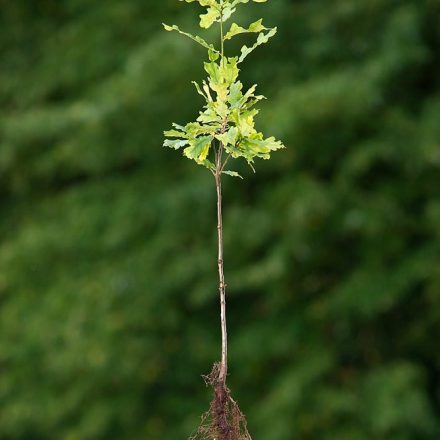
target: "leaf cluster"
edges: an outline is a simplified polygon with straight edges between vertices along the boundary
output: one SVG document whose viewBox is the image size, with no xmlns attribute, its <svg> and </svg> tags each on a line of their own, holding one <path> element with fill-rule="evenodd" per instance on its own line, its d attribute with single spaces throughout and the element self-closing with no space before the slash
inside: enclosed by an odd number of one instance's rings
<svg viewBox="0 0 440 440">
<path fill-rule="evenodd" d="M 178 32 L 190 38 L 208 50 L 208 61 L 203 64 L 208 77 L 200 83 L 193 81 L 198 94 L 204 98 L 205 104 L 196 121 L 183 125 L 173 123 L 173 129 L 163 132 L 167 138 L 163 145 L 178 150 L 183 148 L 183 155 L 215 173 L 223 173 L 238 176 L 237 172 L 224 170 L 229 159 L 244 158 L 252 168 L 255 158 L 269 159 L 271 152 L 284 148 L 284 144 L 272 137 L 267 138 L 255 128 L 255 117 L 259 111 L 254 106 L 265 97 L 256 93 L 256 84 L 246 90 L 239 79 L 240 65 L 249 54 L 276 34 L 278 28 L 266 28 L 262 19 L 255 21 L 245 28 L 233 22 L 228 31 L 224 33 L 224 25 L 236 11 L 238 4 L 250 2 L 247 0 L 180 0 L 188 3 L 197 2 L 206 9 L 206 13 L 200 15 L 200 27 L 207 29 L 215 23 L 220 23 L 220 33 L 221 47 L 217 48 L 200 37 L 183 31 L 176 25 L 171 26 L 164 24 L 165 30 Z M 250 47 L 243 45 L 238 56 L 226 56 L 224 50 L 225 42 L 246 33 L 258 34 L 255 43 Z M 267 0 L 252 0 L 261 4 Z M 226 159 L 222 159 L 222 152 L 226 152 Z"/>
</svg>

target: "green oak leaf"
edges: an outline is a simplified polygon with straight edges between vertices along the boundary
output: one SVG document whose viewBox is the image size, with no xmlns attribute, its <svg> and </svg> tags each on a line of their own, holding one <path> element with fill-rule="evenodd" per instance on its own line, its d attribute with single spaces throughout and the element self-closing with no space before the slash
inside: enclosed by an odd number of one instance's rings
<svg viewBox="0 0 440 440">
<path fill-rule="evenodd" d="M 216 83 L 221 83 L 220 65 L 215 62 L 205 62 L 204 64 L 204 68 L 205 70 L 208 74 L 211 82 Z"/>
<path fill-rule="evenodd" d="M 244 28 L 240 26 L 235 23 L 232 24 L 230 29 L 227 33 L 224 38 L 226 40 L 232 39 L 234 36 L 245 33 L 257 33 L 268 29 L 262 24 L 262 19 L 259 20 L 251 24 L 248 28 Z"/>
<path fill-rule="evenodd" d="M 224 133 L 216 135 L 215 138 L 222 142 L 224 146 L 225 145 L 230 145 L 235 146 L 236 143 L 239 135 L 239 131 L 237 127 L 233 126 L 231 127 L 230 127 L 228 131 Z"/>
<path fill-rule="evenodd" d="M 222 171 L 222 173 L 233 177 L 237 177 L 243 180 L 243 178 L 238 172 L 226 170 L 224 171 Z"/>
<path fill-rule="evenodd" d="M 208 56 L 210 61 L 214 62 L 215 61 L 220 57 L 220 53 L 217 50 L 210 48 L 208 52 Z"/>
<path fill-rule="evenodd" d="M 224 24 L 236 11 L 236 8 L 231 5 L 228 5 L 223 8 L 223 13 L 222 18 Z"/>
<path fill-rule="evenodd" d="M 210 53 L 217 54 L 218 54 L 219 57 L 219 52 L 216 50 L 212 44 L 208 44 L 204 39 L 198 36 L 195 36 L 189 33 L 182 31 L 177 25 L 173 25 L 171 26 L 164 23 L 163 22 L 163 26 L 165 30 L 171 32 L 171 31 L 175 31 L 191 39 L 210 51 Z"/>
<path fill-rule="evenodd" d="M 240 148 L 246 152 L 249 156 L 254 157 L 259 157 L 265 159 L 270 159 L 270 152 L 285 148 L 283 144 L 279 141 L 278 141 L 273 137 L 266 139 L 257 139 L 262 134 L 259 134 L 254 138 L 251 137 L 243 139 Z"/>
<path fill-rule="evenodd" d="M 164 131 L 164 135 L 167 137 L 184 137 L 185 135 L 186 134 L 176 130 L 167 130 L 169 131 Z"/>
<path fill-rule="evenodd" d="M 241 49 L 241 54 L 238 61 L 240 63 L 252 52 L 259 46 L 268 42 L 269 39 L 274 36 L 277 32 L 277 27 L 270 29 L 269 32 L 265 33 L 260 33 L 257 38 L 257 42 L 252 46 L 248 48 L 245 44 Z"/>
<path fill-rule="evenodd" d="M 209 151 L 213 138 L 213 136 L 202 136 L 189 141 L 190 145 L 189 147 L 185 148 L 184 153 L 185 156 L 198 162 L 203 162 L 208 157 Z"/>
<path fill-rule="evenodd" d="M 187 145 L 188 145 L 189 141 L 185 139 L 186 140 L 175 139 L 177 140 L 172 140 L 166 139 L 168 140 L 165 140 L 163 145 L 166 147 L 172 148 L 177 150 Z"/>
<path fill-rule="evenodd" d="M 239 81 L 232 83 L 229 90 L 229 94 L 227 100 L 231 107 L 231 109 L 237 108 L 239 105 L 243 97 L 242 91 L 243 87 L 243 84 Z"/>
<path fill-rule="evenodd" d="M 211 108 L 207 108 L 204 112 L 200 112 L 199 118 L 198 116 L 197 121 L 203 124 L 217 124 L 215 127 L 220 130 L 222 120 L 215 111 Z"/>
<path fill-rule="evenodd" d="M 196 89 L 199 94 L 200 95 L 205 98 L 206 101 L 212 101 L 212 97 L 202 90 L 200 86 L 196 81 L 192 81 Z"/>
<path fill-rule="evenodd" d="M 211 27 L 213 23 L 214 23 L 220 19 L 220 12 L 217 8 L 211 7 L 209 7 L 206 13 L 200 15 L 200 26 L 203 28 L 207 29 Z"/>
<path fill-rule="evenodd" d="M 231 113 L 231 118 L 235 123 L 239 130 L 241 136 L 245 138 L 250 136 L 255 133 L 255 127 L 254 117 L 258 114 L 259 110 L 254 109 L 247 111 L 241 112 L 235 111 Z"/>
</svg>

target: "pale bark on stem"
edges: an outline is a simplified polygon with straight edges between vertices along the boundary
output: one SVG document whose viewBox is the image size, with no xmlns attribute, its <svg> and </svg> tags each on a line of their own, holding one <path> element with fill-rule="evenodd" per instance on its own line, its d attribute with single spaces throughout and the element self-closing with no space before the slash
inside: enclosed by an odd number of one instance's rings
<svg viewBox="0 0 440 440">
<path fill-rule="evenodd" d="M 223 232 L 222 211 L 222 183 L 221 179 L 222 171 L 222 159 L 223 145 L 220 143 L 216 159 L 216 165 L 215 178 L 217 194 L 217 212 L 218 250 L 218 262 L 219 284 L 221 319 L 222 346 L 221 351 L 221 362 L 219 376 L 219 382 L 226 384 L 227 368 L 227 335 L 226 312 L 226 286 L 224 274 Z"/>
<path fill-rule="evenodd" d="M 217 226 L 218 234 L 218 262 L 219 284 L 220 303 L 221 315 L 221 332 L 222 336 L 221 357 L 221 362 L 219 376 L 219 383 L 226 385 L 227 367 L 227 334 L 226 311 L 226 287 L 224 273 L 223 238 L 222 205 L 222 174 L 224 165 L 222 162 L 223 150 L 224 146 L 220 141 L 216 155 L 216 163 L 215 178 L 217 194 L 217 218 L 218 222 Z M 219 62 L 224 63 L 224 46 L 223 23 L 223 2 L 221 0 L 220 21 L 221 58 Z M 224 122 L 220 133 L 224 133 L 226 129 L 226 123 Z"/>
</svg>

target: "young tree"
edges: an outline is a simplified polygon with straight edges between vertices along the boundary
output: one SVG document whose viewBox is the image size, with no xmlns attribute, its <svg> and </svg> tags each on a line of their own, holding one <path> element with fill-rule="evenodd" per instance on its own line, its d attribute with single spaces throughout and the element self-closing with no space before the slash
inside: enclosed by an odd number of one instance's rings
<svg viewBox="0 0 440 440">
<path fill-rule="evenodd" d="M 255 94 L 256 84 L 246 90 L 239 79 L 240 65 L 251 52 L 275 35 L 278 28 L 266 28 L 261 19 L 244 28 L 233 22 L 225 33 L 225 24 L 236 11 L 240 4 L 249 3 L 249 0 L 180 0 L 189 3 L 196 2 L 206 9 L 205 13 L 200 15 L 200 26 L 206 30 L 215 23 L 219 23 L 220 47 L 216 47 L 199 36 L 182 31 L 178 26 L 163 25 L 167 31 L 176 31 L 196 42 L 208 50 L 208 61 L 203 64 L 209 78 L 201 83 L 193 82 L 197 91 L 204 99 L 206 103 L 197 120 L 184 125 L 173 124 L 173 129 L 164 133 L 167 138 L 163 145 L 177 150 L 182 149 L 186 157 L 207 168 L 214 175 L 217 194 L 218 264 L 222 343 L 221 348 L 221 362 L 214 365 L 212 372 L 205 380 L 214 388 L 215 396 L 210 408 L 203 418 L 203 422 L 195 438 L 230 440 L 250 438 L 244 417 L 232 397 L 226 385 L 228 366 L 226 308 L 226 287 L 223 264 L 222 181 L 222 175 L 241 177 L 237 172 L 226 168 L 231 159 L 243 158 L 255 172 L 253 163 L 256 158 L 269 159 L 271 152 L 284 148 L 283 144 L 273 137 L 265 138 L 255 127 L 254 119 L 258 112 L 255 105 L 265 97 Z M 238 56 L 226 56 L 225 45 L 227 41 L 243 33 L 258 33 L 255 43 L 250 47 L 243 45 Z M 257 3 L 263 3 L 267 0 L 252 0 Z"/>
</svg>

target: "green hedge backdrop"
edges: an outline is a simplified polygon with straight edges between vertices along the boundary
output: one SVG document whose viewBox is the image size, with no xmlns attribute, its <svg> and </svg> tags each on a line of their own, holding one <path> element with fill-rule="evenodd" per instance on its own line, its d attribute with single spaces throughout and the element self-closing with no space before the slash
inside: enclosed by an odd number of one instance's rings
<svg viewBox="0 0 440 440">
<path fill-rule="evenodd" d="M 203 48 L 162 30 L 162 21 L 196 32 L 198 7 L 173 0 L 2 0 L 0 4 L 0 434 L 1 440 L 183 440 L 194 430 L 211 397 L 200 378 L 220 356 L 216 261 L 215 190 L 212 175 L 162 146 L 162 131 L 172 123 L 192 120 L 202 104 L 189 81 L 203 78 Z M 280 31 L 272 43 L 253 53 L 242 72 L 246 86 L 258 82 L 260 92 L 269 97 L 257 121 L 261 129 L 283 140 L 288 149 L 257 165 L 257 175 L 243 165 L 244 181 L 225 177 L 225 270 L 229 289 L 230 387 L 246 415 L 255 440 L 437 440 L 440 436 L 440 5 L 436 0 L 271 0 L 266 5 L 243 5 L 239 19 L 243 25 L 264 15 L 267 25 L 278 25 Z"/>
</svg>

